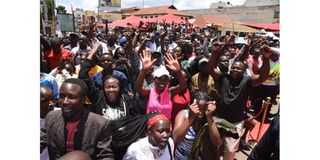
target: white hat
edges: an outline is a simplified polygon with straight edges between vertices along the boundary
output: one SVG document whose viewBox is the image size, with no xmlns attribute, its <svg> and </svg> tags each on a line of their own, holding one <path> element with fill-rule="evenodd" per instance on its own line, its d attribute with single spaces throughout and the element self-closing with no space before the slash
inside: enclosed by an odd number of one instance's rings
<svg viewBox="0 0 320 160">
<path fill-rule="evenodd" d="M 207 62 L 208 64 L 208 59 L 204 57 L 205 58 L 200 59 L 199 61 L 199 65 L 204 62 Z"/>
<path fill-rule="evenodd" d="M 154 69 L 153 74 L 152 72 L 153 77 L 160 77 L 164 75 L 167 75 L 169 78 L 170 76 L 169 72 L 164 65 L 159 65 L 161 66 L 154 67 Z"/>
</svg>

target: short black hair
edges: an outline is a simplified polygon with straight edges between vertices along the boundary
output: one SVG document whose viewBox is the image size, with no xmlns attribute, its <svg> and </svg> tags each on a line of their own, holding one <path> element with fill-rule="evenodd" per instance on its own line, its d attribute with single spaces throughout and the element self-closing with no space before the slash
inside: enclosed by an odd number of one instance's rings
<svg viewBox="0 0 320 160">
<path fill-rule="evenodd" d="M 113 78 L 113 79 L 117 79 L 119 82 L 119 87 L 121 92 L 122 90 L 122 83 L 121 79 L 117 76 L 111 75 L 107 75 L 103 77 L 103 88 L 104 86 L 105 81 L 106 81 Z"/>
<path fill-rule="evenodd" d="M 245 71 L 246 68 L 247 70 L 247 63 L 243 61 L 239 60 L 235 60 L 232 64 L 232 65 L 236 63 L 237 62 L 241 63 L 243 66 Z"/>
<path fill-rule="evenodd" d="M 51 39 L 50 40 L 51 47 L 61 45 L 62 41 L 62 39 L 57 37 L 55 37 Z"/>
<path fill-rule="evenodd" d="M 199 92 L 194 92 L 194 94 L 192 94 L 190 101 L 190 106 L 196 98 L 197 101 L 201 100 L 212 101 L 213 99 L 214 98 L 210 97 L 208 93 L 201 91 L 197 91 Z"/>
<path fill-rule="evenodd" d="M 62 84 L 66 83 L 70 83 L 79 85 L 81 88 L 81 92 L 82 96 L 86 96 L 87 94 L 88 88 L 86 84 L 83 80 L 76 78 L 68 78 L 70 79 L 66 79 Z"/>
</svg>

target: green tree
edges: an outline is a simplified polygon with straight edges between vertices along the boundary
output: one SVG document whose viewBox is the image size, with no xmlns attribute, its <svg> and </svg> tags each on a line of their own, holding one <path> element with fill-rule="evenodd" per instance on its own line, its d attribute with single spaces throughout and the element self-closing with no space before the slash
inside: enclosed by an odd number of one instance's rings
<svg viewBox="0 0 320 160">
<path fill-rule="evenodd" d="M 47 6 L 48 14 L 47 12 L 48 18 L 48 20 L 52 20 L 52 0 L 45 0 L 45 2 Z"/>
<path fill-rule="evenodd" d="M 60 6 L 60 5 L 56 8 L 55 9 L 57 10 L 57 14 L 66 14 L 67 11 L 66 10 L 64 6 Z"/>
</svg>

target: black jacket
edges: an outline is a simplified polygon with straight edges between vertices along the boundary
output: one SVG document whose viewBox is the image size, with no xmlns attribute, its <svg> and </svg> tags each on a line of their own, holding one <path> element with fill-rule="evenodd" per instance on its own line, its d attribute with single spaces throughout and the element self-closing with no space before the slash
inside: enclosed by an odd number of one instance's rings
<svg viewBox="0 0 320 160">
<path fill-rule="evenodd" d="M 114 155 L 111 146 L 112 137 L 111 128 L 109 121 L 96 114 L 92 113 L 85 109 L 83 109 L 79 124 L 77 128 L 78 130 L 74 136 L 74 150 L 81 150 L 87 153 L 92 159 L 99 160 L 108 160 L 114 159 Z M 62 114 L 62 110 L 58 110 L 56 111 L 52 111 L 47 114 L 45 121 L 45 130 L 41 130 L 41 148 L 48 147 L 48 149 L 50 160 L 55 160 L 67 153 L 66 141 L 67 137 L 67 130 L 65 127 L 65 122 Z"/>
<path fill-rule="evenodd" d="M 95 86 L 90 79 L 88 75 L 89 70 L 90 70 L 92 65 L 90 60 L 85 60 L 81 65 L 80 73 L 79 74 L 79 78 L 85 81 L 88 87 L 87 97 L 89 98 L 92 103 L 92 104 L 88 109 L 93 112 L 97 114 L 99 114 L 108 119 L 112 121 L 117 120 L 121 118 L 125 118 L 126 116 L 131 115 L 139 114 L 136 110 L 136 104 L 135 100 L 131 100 L 127 95 L 123 94 L 121 94 L 119 99 L 114 103 L 108 102 L 108 101 L 104 93 L 104 91 L 96 87 Z"/>
</svg>

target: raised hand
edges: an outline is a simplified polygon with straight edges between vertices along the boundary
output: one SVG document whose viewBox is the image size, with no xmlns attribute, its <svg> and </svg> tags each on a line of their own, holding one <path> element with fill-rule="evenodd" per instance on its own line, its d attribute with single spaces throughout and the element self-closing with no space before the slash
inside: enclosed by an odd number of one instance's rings
<svg viewBox="0 0 320 160">
<path fill-rule="evenodd" d="M 206 112 L 205 112 L 207 117 L 210 118 L 211 118 L 213 113 L 216 109 L 216 102 L 214 101 L 211 101 L 207 102 L 207 107 Z"/>
<path fill-rule="evenodd" d="M 197 115 L 201 114 L 200 111 L 199 107 L 195 98 L 193 102 L 189 107 L 189 108 L 191 112 L 190 111 L 190 116 L 194 116 L 193 117 Z"/>
<path fill-rule="evenodd" d="M 273 52 L 270 48 L 269 46 L 265 45 L 263 45 L 260 49 L 260 51 L 264 58 L 269 58 L 273 53 Z"/>
<path fill-rule="evenodd" d="M 145 49 L 142 54 L 139 54 L 140 57 L 142 62 L 142 69 L 146 71 L 146 70 L 150 69 L 156 60 L 157 59 L 151 60 L 151 50 L 149 49 Z"/>
<path fill-rule="evenodd" d="M 251 46 L 252 44 L 252 40 L 251 42 L 252 35 L 249 33 L 246 37 L 246 44 L 247 46 Z"/>
<path fill-rule="evenodd" d="M 165 30 L 161 30 L 160 37 L 162 39 L 164 39 L 167 35 L 167 31 Z"/>
<path fill-rule="evenodd" d="M 168 53 L 166 53 L 164 57 L 165 58 L 166 66 L 172 70 L 173 72 L 177 72 L 181 70 L 179 63 L 175 54 L 173 58 L 172 54 Z"/>
<path fill-rule="evenodd" d="M 223 43 L 218 41 L 214 41 L 212 44 L 212 53 L 216 53 L 220 51 L 222 48 Z"/>
<path fill-rule="evenodd" d="M 232 34 L 228 37 L 227 37 L 225 42 L 227 45 L 231 45 L 234 44 L 235 36 L 236 35 Z"/>
</svg>

